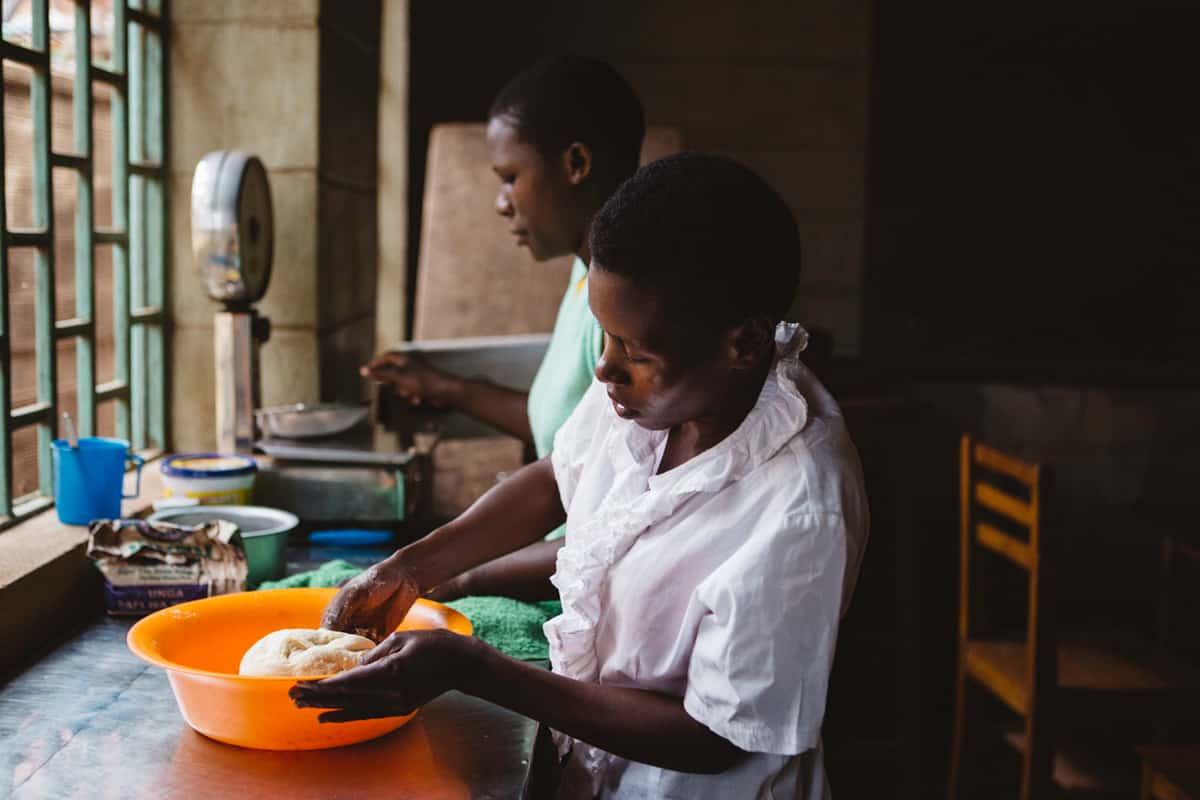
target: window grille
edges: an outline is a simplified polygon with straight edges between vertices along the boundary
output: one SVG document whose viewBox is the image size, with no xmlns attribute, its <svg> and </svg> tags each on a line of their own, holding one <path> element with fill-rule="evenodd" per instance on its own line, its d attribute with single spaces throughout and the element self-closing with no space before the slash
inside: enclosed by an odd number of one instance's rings
<svg viewBox="0 0 1200 800">
<path fill-rule="evenodd" d="M 0 528 L 51 505 L 53 496 L 50 442 L 59 434 L 60 413 L 70 405 L 80 435 L 96 435 L 98 416 L 103 415 L 109 432 L 141 451 L 162 449 L 165 438 L 165 272 L 167 239 L 165 70 L 168 24 L 165 0 L 4 0 L 4 29 L 0 47 L 5 89 L 0 98 L 0 151 L 5 167 L 0 177 L 0 483 Z M 32 143 L 30 193 L 10 185 L 10 166 L 21 161 L 5 135 L 15 128 L 16 101 L 27 102 Z M 24 287 L 12 285 L 12 266 L 31 253 L 32 332 L 14 329 L 13 299 Z M 14 487 L 14 437 L 36 430 L 36 485 Z M 111 172 L 110 219 L 97 220 L 99 164 Z M 103 288 L 111 288 L 111 303 L 97 303 L 97 261 L 112 271 Z M 56 244 L 74 251 L 73 270 L 55 261 Z M 56 216 L 73 211 L 73 234 L 56 229 Z M 19 97 L 10 73 L 28 76 L 28 98 Z M 56 85 L 70 82 L 71 102 L 55 104 Z M 31 342 L 32 359 L 14 359 L 14 343 Z M 107 101 L 108 129 L 97 127 L 97 105 Z M 73 280 L 73 304 L 61 302 L 62 285 Z M 106 375 L 97 374 L 97 345 L 103 345 Z M 74 375 L 74 397 L 59 380 L 66 372 Z M 14 214 L 16 204 L 31 206 L 25 220 Z M 110 154 L 97 146 L 97 138 L 112 140 Z M 60 115 L 74 120 L 62 137 L 53 132 L 66 130 Z M 13 403 L 18 388 L 30 397 Z M 62 63 L 72 64 L 68 75 L 62 75 Z M 17 386 L 27 373 L 29 386 Z"/>
</svg>

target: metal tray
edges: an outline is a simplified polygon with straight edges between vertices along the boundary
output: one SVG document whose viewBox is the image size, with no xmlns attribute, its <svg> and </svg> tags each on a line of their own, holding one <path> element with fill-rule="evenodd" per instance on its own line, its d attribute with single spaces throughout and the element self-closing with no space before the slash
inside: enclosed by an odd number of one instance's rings
<svg viewBox="0 0 1200 800">
<path fill-rule="evenodd" d="M 266 437 L 301 438 L 315 438 L 335 435 L 349 430 L 362 422 L 368 415 L 370 407 L 366 405 L 336 404 L 308 404 L 301 403 L 255 410 L 255 414 L 260 428 Z"/>
</svg>

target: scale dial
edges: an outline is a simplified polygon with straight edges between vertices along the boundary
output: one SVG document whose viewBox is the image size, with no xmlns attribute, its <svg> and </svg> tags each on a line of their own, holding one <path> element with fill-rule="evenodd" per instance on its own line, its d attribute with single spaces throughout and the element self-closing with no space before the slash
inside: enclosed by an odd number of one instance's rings
<svg viewBox="0 0 1200 800">
<path fill-rule="evenodd" d="M 215 151 L 204 156 L 196 167 L 192 187 L 192 240 L 194 261 L 211 299 L 235 306 L 246 306 L 261 299 L 267 288 L 272 268 L 274 239 L 272 205 L 266 171 L 259 159 L 242 151 Z"/>
</svg>

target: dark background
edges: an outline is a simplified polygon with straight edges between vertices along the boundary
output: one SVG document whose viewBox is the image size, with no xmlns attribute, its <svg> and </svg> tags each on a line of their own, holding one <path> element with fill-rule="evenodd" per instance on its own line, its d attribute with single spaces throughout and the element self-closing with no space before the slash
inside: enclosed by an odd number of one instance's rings
<svg viewBox="0 0 1200 800">
<path fill-rule="evenodd" d="M 1184 362 L 1194 372 L 1200 331 L 1192 275 L 1200 260 L 1200 154 L 1195 97 L 1200 60 L 1194 37 L 1200 17 L 1194 2 L 1008 4 L 876 3 L 869 138 L 866 303 L 866 350 L 882 359 L 918 362 L 993 361 L 1012 362 L 1115 361 L 1138 365 Z"/>
</svg>

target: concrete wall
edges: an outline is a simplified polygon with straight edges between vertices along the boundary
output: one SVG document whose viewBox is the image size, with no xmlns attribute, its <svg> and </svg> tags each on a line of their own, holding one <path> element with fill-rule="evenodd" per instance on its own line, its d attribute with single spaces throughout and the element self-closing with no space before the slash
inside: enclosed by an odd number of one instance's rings
<svg viewBox="0 0 1200 800">
<path fill-rule="evenodd" d="M 1028 386 L 998 383 L 941 383 L 920 385 L 919 398 L 937 410 L 945 426 L 971 433 L 1029 459 L 1048 463 L 1054 468 L 1053 501 L 1063 516 L 1129 507 L 1175 507 L 1199 505 L 1194 496 L 1195 470 L 1181 454 L 1200 452 L 1200 428 L 1194 424 L 1196 409 L 1200 408 L 1200 390 L 1150 387 Z"/>
<path fill-rule="evenodd" d="M 933 606 L 953 610 L 958 478 L 958 439 L 964 432 L 1031 461 L 1047 465 L 1051 471 L 1050 493 L 1046 500 L 1046 534 L 1063 571 L 1058 574 L 1060 614 L 1083 628 L 1119 627 L 1147 634 L 1154 622 L 1153 607 L 1162 536 L 1189 533 L 1200 506 L 1194 490 L 1196 471 L 1186 456 L 1200 449 L 1200 430 L 1193 422 L 1200 404 L 1200 389 L 1163 386 L 1043 385 L 1005 382 L 941 382 L 915 383 L 911 397 L 923 411 L 922 442 L 910 458 L 920 520 L 915 537 L 919 551 L 929 553 L 922 566 L 941 589 L 944 602 Z"/>
<path fill-rule="evenodd" d="M 388 0 L 383 5 L 380 24 L 380 71 L 378 103 L 378 198 L 377 209 L 379 253 L 376 300 L 376 350 L 381 350 L 405 338 L 408 287 L 407 262 L 408 250 L 409 97 L 409 0 Z"/>
<path fill-rule="evenodd" d="M 359 0 L 353 3 L 326 0 L 320 4 L 320 25 L 318 224 L 319 259 L 318 298 L 320 389 L 322 400 L 365 400 L 366 385 L 356 371 L 371 356 L 374 346 L 377 251 L 377 125 L 380 82 L 380 0 Z"/>
<path fill-rule="evenodd" d="M 379 3 L 322 3 L 318 0 L 251 4 L 181 0 L 172 5 L 171 119 L 171 313 L 173 322 L 171 419 L 174 450 L 207 449 L 214 445 L 212 317 L 219 307 L 205 297 L 191 260 L 189 200 L 192 170 L 203 154 L 216 149 L 243 149 L 257 154 L 267 167 L 274 205 L 276 240 L 273 278 L 259 311 L 271 320 L 271 338 L 261 351 L 263 405 L 359 397 L 363 387 L 353 370 L 373 349 L 376 270 L 376 114 L 379 80 Z"/>
<path fill-rule="evenodd" d="M 192 264 L 190 244 L 190 191 L 192 170 L 204 154 L 215 149 L 243 149 L 259 155 L 267 168 L 274 204 L 276 242 L 273 279 L 259 310 L 272 321 L 271 341 L 262 349 L 263 404 L 317 400 L 319 395 L 318 352 L 318 123 L 318 0 L 287 0 L 250 4 L 204 0 L 178 0 L 172 3 L 170 165 L 171 227 L 170 302 L 173 325 L 170 422 L 175 450 L 207 449 L 215 445 L 212 318 L 219 306 L 206 298 Z"/>
<path fill-rule="evenodd" d="M 794 308 L 797 319 L 832 331 L 839 354 L 852 355 L 859 352 L 868 53 L 870 14 L 866 0 L 796 3 L 777 1 L 745 3 L 623 0 L 600 4 L 539 2 L 491 8 L 461 0 L 413 5 L 411 30 L 412 164 L 410 188 L 413 199 L 420 198 L 429 126 L 439 121 L 483 119 L 494 92 L 518 69 L 546 54 L 575 53 L 607 59 L 626 75 L 643 99 L 649 122 L 680 127 L 688 147 L 731 155 L 761 173 L 784 195 L 799 221 L 807 251 L 803 284 Z M 410 258 L 415 254 L 418 204 L 413 203 Z"/>
</svg>

